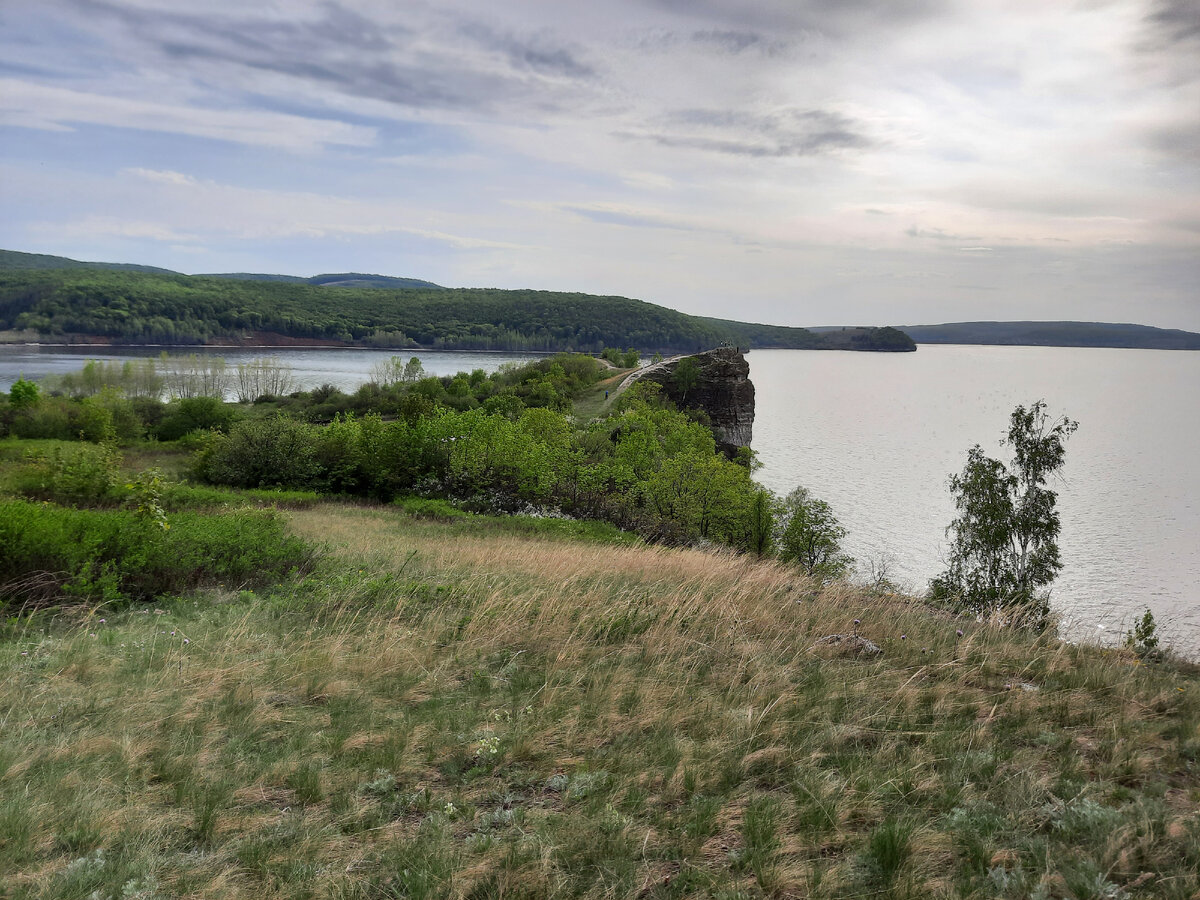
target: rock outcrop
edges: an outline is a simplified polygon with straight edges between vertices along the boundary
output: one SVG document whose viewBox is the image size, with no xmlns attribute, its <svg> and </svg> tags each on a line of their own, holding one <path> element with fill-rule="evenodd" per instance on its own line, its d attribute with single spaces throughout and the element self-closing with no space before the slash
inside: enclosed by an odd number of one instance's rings
<svg viewBox="0 0 1200 900">
<path fill-rule="evenodd" d="M 639 380 L 652 381 L 662 386 L 663 393 L 681 409 L 698 409 L 707 414 L 719 448 L 732 458 L 741 447 L 750 447 L 755 407 L 755 388 L 749 377 L 749 365 L 741 351 L 732 347 L 721 347 L 701 354 L 672 358 L 646 368 L 639 373 Z"/>
</svg>

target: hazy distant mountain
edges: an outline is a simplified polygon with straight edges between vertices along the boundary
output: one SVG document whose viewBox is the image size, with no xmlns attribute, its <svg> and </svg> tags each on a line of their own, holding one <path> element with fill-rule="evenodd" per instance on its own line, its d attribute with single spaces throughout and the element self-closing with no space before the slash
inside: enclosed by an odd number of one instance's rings
<svg viewBox="0 0 1200 900">
<path fill-rule="evenodd" d="M 919 343 L 1055 346 L 1200 350 L 1200 333 L 1133 324 L 1065 321 L 1021 321 L 1009 322 L 982 321 L 910 326 L 897 326 Z"/>
<path fill-rule="evenodd" d="M 245 273 L 210 273 L 202 277 L 246 281 L 257 281 L 291 283 L 308 283 L 308 279 L 298 276 L 275 274 Z"/>
<path fill-rule="evenodd" d="M 0 269 L 15 270 L 97 269 L 168 274 L 180 274 L 164 268 L 134 264 L 79 261 L 63 257 L 43 254 L 37 254 L 6 250 L 0 250 Z"/>
<path fill-rule="evenodd" d="M 415 288 L 438 289 L 442 286 L 421 279 L 358 273 L 338 273 L 317 275 L 307 278 L 296 276 L 248 273 L 218 273 L 205 275 L 201 277 L 254 281 L 265 281 L 308 284 L 320 286 L 360 288 L 407 289 Z"/>
<path fill-rule="evenodd" d="M 310 277 L 276 274 L 244 273 L 215 273 L 196 277 L 218 278 L 245 281 L 277 282 L 341 287 L 401 289 L 415 288 L 436 289 L 439 285 L 420 279 L 357 273 L 343 273 L 323 274 Z M 0 270 L 100 269 L 178 275 L 182 273 L 159 267 L 134 264 L 81 261 L 59 256 L 0 250 Z"/>
</svg>

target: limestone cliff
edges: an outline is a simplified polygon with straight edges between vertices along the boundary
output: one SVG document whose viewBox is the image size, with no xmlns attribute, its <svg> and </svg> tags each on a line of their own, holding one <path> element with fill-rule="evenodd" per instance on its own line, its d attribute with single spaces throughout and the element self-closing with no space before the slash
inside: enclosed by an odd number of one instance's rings
<svg viewBox="0 0 1200 900">
<path fill-rule="evenodd" d="M 719 448 L 729 456 L 734 456 L 739 448 L 750 446 L 755 407 L 755 388 L 749 377 L 749 365 L 741 352 L 733 347 L 721 347 L 713 350 L 691 356 L 676 357 L 651 366 L 639 373 L 640 380 L 652 381 L 662 386 L 663 393 L 681 409 L 697 409 L 707 413 Z M 686 372 L 693 364 L 695 368 L 694 377 Z M 681 364 L 685 366 L 685 372 L 680 372 Z"/>
</svg>

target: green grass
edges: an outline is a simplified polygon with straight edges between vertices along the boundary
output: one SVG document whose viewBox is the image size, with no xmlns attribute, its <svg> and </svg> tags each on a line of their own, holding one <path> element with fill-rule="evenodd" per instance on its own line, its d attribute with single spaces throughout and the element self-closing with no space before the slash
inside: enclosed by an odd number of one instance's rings
<svg viewBox="0 0 1200 900">
<path fill-rule="evenodd" d="M 1187 900 L 1200 888 L 1200 676 L 1184 664 L 1140 665 L 1136 657 L 951 618 L 905 598 L 881 598 L 841 584 L 820 588 L 780 566 L 735 556 L 516 533 L 480 517 L 422 518 L 400 510 L 325 503 L 283 512 L 292 534 L 326 549 L 314 572 L 252 591 L 216 585 L 101 614 L 81 605 L 13 617 L 0 632 L 0 893 L 14 897 L 839 897 L 1167 897 Z M 814 647 L 817 637 L 848 629 L 854 618 L 885 654 L 869 660 Z"/>
<path fill-rule="evenodd" d="M 547 539 L 621 545 L 637 545 L 643 543 L 640 537 L 606 522 L 539 515 L 488 515 L 469 512 L 442 500 L 406 496 L 394 502 L 409 517 L 424 522 L 441 524 L 447 539 L 459 535 L 499 534 L 520 535 Z M 301 508 L 307 504 L 292 503 L 292 508 Z"/>
<path fill-rule="evenodd" d="M 607 411 L 615 399 L 613 395 L 619 385 L 634 369 L 614 369 L 607 373 L 607 377 L 598 382 L 573 400 L 573 414 L 575 421 L 582 423 L 599 417 Z"/>
</svg>

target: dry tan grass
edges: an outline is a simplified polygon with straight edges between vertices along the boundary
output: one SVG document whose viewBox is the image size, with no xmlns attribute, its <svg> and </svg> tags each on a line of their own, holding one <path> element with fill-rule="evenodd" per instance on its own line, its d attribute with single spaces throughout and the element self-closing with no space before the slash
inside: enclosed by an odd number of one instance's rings
<svg viewBox="0 0 1200 900">
<path fill-rule="evenodd" d="M 1178 751 L 1199 737 L 1195 678 L 1125 665 L 1123 659 L 986 624 L 954 622 L 902 597 L 874 597 L 851 586 L 816 586 L 778 564 L 718 553 L 465 534 L 461 528 L 414 522 L 393 510 L 331 506 L 288 513 L 295 532 L 329 547 L 327 571 L 289 597 L 260 602 L 213 591 L 160 617 L 125 614 L 106 641 L 75 629 L 25 642 L 44 669 L 11 654 L 12 676 L 0 684 L 0 805 L 0 816 L 36 815 L 18 883 L 49 897 L 91 845 L 86 834 L 64 848 L 71 818 L 106 836 L 131 835 L 166 895 L 280 897 L 298 894 L 383 897 L 395 872 L 445 859 L 457 875 L 436 897 L 522 888 L 568 896 L 686 896 L 762 887 L 733 861 L 747 846 L 748 810 L 764 796 L 779 805 L 778 845 L 762 871 L 774 896 L 862 896 L 887 893 L 869 874 L 868 837 L 891 819 L 911 823 L 911 859 L 893 893 L 950 896 L 966 870 L 963 836 L 945 824 L 951 812 L 1001 810 L 1001 833 L 981 836 L 978 854 L 1033 871 L 1037 846 L 1094 858 L 1114 885 L 1132 882 L 1146 866 L 1173 867 L 1182 880 L 1200 839 L 1191 823 L 1200 807 L 1200 782 Z M 1113 827 L 1060 842 L 1046 811 L 1067 789 L 1121 814 Z M 885 648 L 882 658 L 819 658 L 812 643 L 825 634 L 851 631 L 857 617 L 860 632 Z M 211 787 L 220 805 L 210 835 L 200 833 L 200 810 Z M 1175 760 L 1167 795 L 1157 799 L 1163 759 Z M 484 824 L 506 807 L 522 816 L 511 824 Z M 595 795 L 575 794 L 592 777 Z"/>
</svg>

